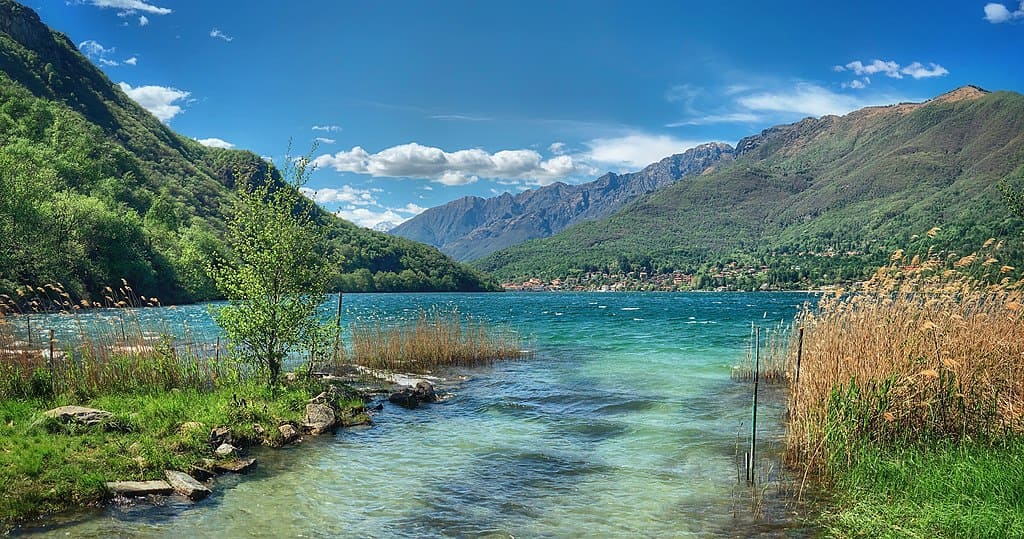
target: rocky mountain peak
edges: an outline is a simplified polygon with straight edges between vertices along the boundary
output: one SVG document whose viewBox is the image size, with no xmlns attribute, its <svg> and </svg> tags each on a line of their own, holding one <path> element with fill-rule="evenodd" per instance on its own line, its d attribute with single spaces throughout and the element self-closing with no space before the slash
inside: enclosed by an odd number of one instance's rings
<svg viewBox="0 0 1024 539">
<path fill-rule="evenodd" d="M 931 99 L 926 103 L 945 103 L 977 99 L 991 93 L 980 87 L 973 85 L 965 85 Z"/>
</svg>

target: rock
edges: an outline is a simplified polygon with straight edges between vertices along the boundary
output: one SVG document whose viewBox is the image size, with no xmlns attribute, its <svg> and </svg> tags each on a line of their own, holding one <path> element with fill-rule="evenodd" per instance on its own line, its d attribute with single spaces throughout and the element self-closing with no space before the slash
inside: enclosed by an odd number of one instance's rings
<svg viewBox="0 0 1024 539">
<path fill-rule="evenodd" d="M 178 493 L 194 501 L 201 500 L 211 493 L 210 489 L 205 486 L 188 474 L 184 472 L 172 470 L 166 470 L 165 473 L 169 485 Z"/>
<path fill-rule="evenodd" d="M 301 437 L 298 431 L 293 425 L 286 423 L 279 426 L 278 429 L 282 437 L 282 442 L 285 444 L 289 444 L 296 441 Z"/>
<path fill-rule="evenodd" d="M 327 404 L 330 399 L 327 392 L 321 392 L 320 394 L 313 398 L 308 401 L 309 404 Z"/>
<path fill-rule="evenodd" d="M 292 383 L 298 380 L 298 374 L 294 372 L 289 372 L 284 375 L 284 378 L 285 382 Z"/>
<path fill-rule="evenodd" d="M 47 417 L 54 418 L 64 423 L 76 423 L 88 426 L 96 425 L 112 417 L 112 413 L 106 411 L 90 408 L 78 406 L 64 406 L 49 410 L 43 413 Z"/>
<path fill-rule="evenodd" d="M 215 449 L 215 454 L 220 457 L 226 457 L 231 456 L 237 454 L 238 448 L 228 443 L 223 443 Z"/>
<path fill-rule="evenodd" d="M 333 407 L 327 404 L 321 403 L 311 403 L 307 405 L 302 427 L 304 432 L 313 435 L 318 435 L 333 430 L 337 425 L 337 419 L 335 411 Z"/>
<path fill-rule="evenodd" d="M 231 433 L 230 428 L 226 426 L 220 426 L 222 427 L 217 427 L 211 430 L 209 440 L 210 445 L 214 447 L 218 447 L 223 444 L 231 444 L 233 440 Z"/>
<path fill-rule="evenodd" d="M 256 465 L 256 458 L 248 458 L 246 459 L 236 459 L 223 462 L 219 462 L 214 465 L 215 470 L 223 472 L 240 473 L 244 473 L 248 471 Z"/>
<path fill-rule="evenodd" d="M 404 387 L 399 391 L 391 394 L 388 399 L 391 403 L 410 409 L 415 409 L 420 403 L 432 403 L 438 401 L 436 393 L 432 385 L 428 382 L 421 380 L 416 383 L 415 387 Z"/>
<path fill-rule="evenodd" d="M 339 424 L 343 427 L 349 427 L 361 425 L 368 425 L 373 423 L 365 407 L 355 407 L 344 410 L 344 413 L 339 414 Z"/>
<path fill-rule="evenodd" d="M 112 494 L 129 497 L 133 497 L 151 495 L 168 495 L 173 493 L 173 489 L 167 481 L 154 480 L 152 481 L 127 481 L 107 482 L 106 487 Z"/>
<path fill-rule="evenodd" d="M 258 423 L 254 423 L 253 426 L 253 430 L 256 435 L 261 437 L 265 437 L 266 433 L 266 429 L 260 424 Z"/>
</svg>

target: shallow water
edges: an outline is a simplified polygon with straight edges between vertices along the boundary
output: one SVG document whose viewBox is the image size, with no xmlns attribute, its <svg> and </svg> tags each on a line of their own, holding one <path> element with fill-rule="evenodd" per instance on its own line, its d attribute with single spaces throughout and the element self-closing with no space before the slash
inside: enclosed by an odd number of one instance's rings
<svg viewBox="0 0 1024 539">
<path fill-rule="evenodd" d="M 442 403 L 409 411 L 386 404 L 372 427 L 350 429 L 288 449 L 258 451 L 259 469 L 247 475 L 218 477 L 213 497 L 193 505 L 171 497 L 159 506 L 112 507 L 63 517 L 26 532 L 78 537 L 278 537 L 378 537 L 417 536 L 570 537 L 576 536 L 727 537 L 800 532 L 781 510 L 760 520 L 749 513 L 749 491 L 737 485 L 737 445 L 745 444 L 750 402 L 749 386 L 730 381 L 730 369 L 745 355 L 752 322 L 767 328 L 791 319 L 800 305 L 813 298 L 805 294 L 620 293 L 544 294 L 346 294 L 344 318 L 411 318 L 420 308 L 455 308 L 474 317 L 506 324 L 527 336 L 537 357 L 463 372 L 469 378 L 441 384 L 455 396 Z M 187 319 L 190 330 L 216 334 L 202 306 L 146 313 Z M 780 437 L 779 405 L 768 400 L 758 420 L 765 444 Z"/>
</svg>

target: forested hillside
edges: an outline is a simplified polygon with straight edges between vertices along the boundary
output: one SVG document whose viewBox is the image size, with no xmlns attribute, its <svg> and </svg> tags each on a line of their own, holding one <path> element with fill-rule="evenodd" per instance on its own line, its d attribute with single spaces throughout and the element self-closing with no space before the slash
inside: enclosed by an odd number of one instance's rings
<svg viewBox="0 0 1024 539">
<path fill-rule="evenodd" d="M 225 215 L 237 184 L 280 180 L 279 172 L 252 152 L 208 148 L 177 134 L 139 106 L 85 58 L 63 34 L 49 30 L 30 9 L 8 0 L 0 0 L 0 293 L 13 294 L 17 286 L 61 283 L 76 296 L 98 299 L 106 286 L 120 287 L 123 278 L 141 295 L 158 297 L 165 303 L 209 299 L 217 296 L 207 275 L 209 260 L 215 255 L 232 256 L 223 241 Z M 321 212 L 319 219 L 336 251 L 342 255 L 334 287 L 350 291 L 445 290 L 492 290 L 495 284 L 480 273 L 455 263 L 434 248 L 368 230 Z"/>
<path fill-rule="evenodd" d="M 665 188 L 638 200 L 607 219 L 579 225 L 550 238 L 528 242 L 495 253 L 477 262 L 478 267 L 505 279 L 531 276 L 562 277 L 593 271 L 641 268 L 656 272 L 680 271 L 696 275 L 700 286 L 730 285 L 721 275 L 730 264 L 754 270 L 737 277 L 743 287 L 762 285 L 799 286 L 861 279 L 896 249 L 933 244 L 956 251 L 971 252 L 991 237 L 1004 240 L 1003 256 L 1011 266 L 1022 261 L 1021 239 L 1022 223 L 1008 208 L 998 189 L 1001 182 L 1013 189 L 1024 187 L 1024 95 L 1008 92 L 989 93 L 974 87 L 964 87 L 924 103 L 865 108 L 842 117 L 828 116 L 773 128 L 738 142 L 735 161 L 711 173 Z M 934 238 L 924 235 L 935 226 Z"/>
</svg>

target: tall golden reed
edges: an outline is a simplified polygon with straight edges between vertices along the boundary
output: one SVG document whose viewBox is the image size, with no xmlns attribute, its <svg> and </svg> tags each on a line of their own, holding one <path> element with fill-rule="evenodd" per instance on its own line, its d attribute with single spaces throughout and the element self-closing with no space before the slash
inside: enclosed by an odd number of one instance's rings
<svg viewBox="0 0 1024 539">
<path fill-rule="evenodd" d="M 850 293 L 838 292 L 822 298 L 816 307 L 808 307 L 798 316 L 797 323 L 805 329 L 800 380 L 791 390 L 787 443 L 790 462 L 814 466 L 823 451 L 833 451 L 850 440 L 865 439 L 880 443 L 909 443 L 943 439 L 995 440 L 1009 433 L 1024 431 L 1024 364 L 1023 281 L 1007 277 L 1015 268 L 1000 264 L 996 256 L 1001 246 L 991 239 L 977 252 L 964 257 L 932 251 L 913 257 L 900 250 L 865 285 Z"/>
<path fill-rule="evenodd" d="M 523 357 L 521 337 L 510 329 L 491 327 L 482 322 L 464 318 L 458 311 L 429 313 L 421 310 L 414 321 L 385 325 L 379 322 L 353 325 L 348 349 L 342 351 L 346 356 L 343 361 L 380 369 L 396 371 L 418 371 L 447 366 L 474 366 L 488 364 L 496 360 Z"/>
</svg>

